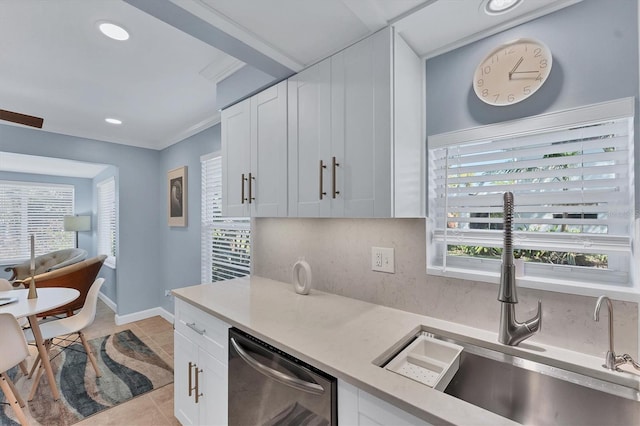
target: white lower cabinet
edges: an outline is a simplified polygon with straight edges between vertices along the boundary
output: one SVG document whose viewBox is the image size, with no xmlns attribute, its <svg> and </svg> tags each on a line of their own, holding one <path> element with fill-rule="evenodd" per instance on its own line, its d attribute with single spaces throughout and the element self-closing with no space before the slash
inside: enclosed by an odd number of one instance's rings
<svg viewBox="0 0 640 426">
<path fill-rule="evenodd" d="M 342 426 L 425 426 L 429 426 L 430 424 L 360 389 L 341 380 L 338 380 L 338 424 Z"/>
<path fill-rule="evenodd" d="M 227 408 L 228 370 L 228 345 L 227 340 L 229 325 L 185 302 L 176 298 L 175 311 L 174 354 L 174 414 L 182 425 L 226 425 L 228 421 Z"/>
</svg>

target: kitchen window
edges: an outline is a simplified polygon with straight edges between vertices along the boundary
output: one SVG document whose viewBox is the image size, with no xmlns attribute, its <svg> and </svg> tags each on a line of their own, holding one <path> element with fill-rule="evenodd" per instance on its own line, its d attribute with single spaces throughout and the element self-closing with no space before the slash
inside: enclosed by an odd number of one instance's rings
<svg viewBox="0 0 640 426">
<path fill-rule="evenodd" d="M 244 276 L 250 274 L 250 218 L 227 218 L 222 216 L 222 159 L 219 154 L 215 153 L 201 157 L 202 190 L 201 227 L 201 282 L 212 282 Z"/>
<path fill-rule="evenodd" d="M 116 268 L 116 237 L 117 233 L 116 224 L 116 197 L 115 178 L 111 177 L 97 184 L 97 250 L 99 255 L 103 254 L 107 255 L 104 264 L 112 268 Z"/>
<path fill-rule="evenodd" d="M 632 240 L 634 233 L 634 99 L 615 101 L 503 123 L 432 136 L 428 140 L 429 174 L 428 273 L 498 283 L 503 239 L 502 227 L 503 215 L 502 194 L 507 191 L 514 192 L 514 254 L 523 261 L 518 285 L 584 294 L 613 289 L 622 293 L 633 293 L 633 282 L 637 274 L 633 261 Z"/>
<path fill-rule="evenodd" d="M 0 261 L 7 264 L 22 261 L 30 257 L 30 236 L 34 234 L 36 256 L 60 249 L 73 248 L 75 244 L 74 234 L 63 230 L 64 216 L 74 215 L 74 187 L 71 185 L 9 181 L 0 181 Z"/>
</svg>

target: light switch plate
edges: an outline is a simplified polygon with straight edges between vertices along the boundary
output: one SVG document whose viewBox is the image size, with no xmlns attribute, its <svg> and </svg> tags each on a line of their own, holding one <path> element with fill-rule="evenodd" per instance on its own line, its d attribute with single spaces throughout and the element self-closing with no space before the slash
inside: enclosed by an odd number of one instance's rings
<svg viewBox="0 0 640 426">
<path fill-rule="evenodd" d="M 376 271 L 390 273 L 395 273 L 394 248 L 372 247 L 371 254 L 371 267 L 373 271 Z"/>
</svg>

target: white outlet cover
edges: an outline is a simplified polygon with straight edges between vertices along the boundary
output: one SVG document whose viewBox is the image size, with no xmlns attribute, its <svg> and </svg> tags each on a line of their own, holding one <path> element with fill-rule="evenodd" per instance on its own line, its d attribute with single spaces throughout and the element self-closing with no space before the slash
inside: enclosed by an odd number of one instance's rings
<svg viewBox="0 0 640 426">
<path fill-rule="evenodd" d="M 394 248 L 372 247 L 371 254 L 371 267 L 373 271 L 376 271 L 390 273 L 395 273 L 395 269 Z"/>
</svg>

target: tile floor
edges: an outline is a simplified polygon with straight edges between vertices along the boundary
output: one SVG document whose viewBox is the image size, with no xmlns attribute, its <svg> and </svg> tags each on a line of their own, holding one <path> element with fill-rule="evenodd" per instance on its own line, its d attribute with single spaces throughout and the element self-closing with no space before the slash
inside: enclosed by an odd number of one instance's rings
<svg viewBox="0 0 640 426">
<path fill-rule="evenodd" d="M 173 384 L 170 384 L 90 417 L 76 424 L 80 426 L 99 426 L 103 425 L 132 426 L 144 426 L 151 425 L 155 426 L 176 425 L 180 424 L 173 415 Z M 95 322 L 84 332 L 88 339 L 110 334 L 130 328 L 140 339 L 160 356 L 168 364 L 173 365 L 173 327 L 171 323 L 158 316 L 120 326 L 115 325 L 114 314 L 103 302 L 99 301 Z"/>
</svg>

